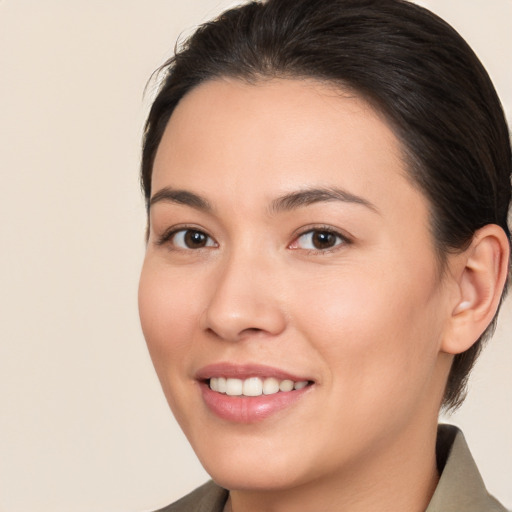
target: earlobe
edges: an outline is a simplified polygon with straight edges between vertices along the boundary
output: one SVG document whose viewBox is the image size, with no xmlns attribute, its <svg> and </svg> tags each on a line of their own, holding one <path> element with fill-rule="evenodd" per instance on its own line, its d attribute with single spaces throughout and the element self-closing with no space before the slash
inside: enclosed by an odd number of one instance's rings
<svg viewBox="0 0 512 512">
<path fill-rule="evenodd" d="M 475 233 L 471 245 L 462 253 L 456 256 L 459 264 L 455 272 L 457 291 L 457 298 L 452 310 L 449 327 L 444 337 L 442 345 L 442 351 L 452 354 L 462 353 L 468 349 L 475 343 L 491 322 L 497 311 L 508 273 L 508 265 L 510 248 L 508 239 L 503 229 L 496 225 L 486 225 Z"/>
</svg>

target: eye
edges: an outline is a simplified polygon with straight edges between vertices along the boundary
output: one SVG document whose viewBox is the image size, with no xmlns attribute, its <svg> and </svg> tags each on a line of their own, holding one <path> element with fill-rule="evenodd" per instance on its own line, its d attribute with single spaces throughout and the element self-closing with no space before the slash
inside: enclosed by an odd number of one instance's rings
<svg viewBox="0 0 512 512">
<path fill-rule="evenodd" d="M 201 231 L 193 229 L 181 229 L 172 233 L 171 233 L 168 239 L 174 247 L 185 250 L 196 249 L 200 249 L 208 247 L 216 247 L 217 245 L 213 239 L 208 235 Z"/>
<path fill-rule="evenodd" d="M 324 250 L 329 250 L 348 241 L 340 234 L 330 230 L 322 229 L 312 229 L 299 236 L 290 246 L 291 249 L 300 249 L 321 251 Z"/>
</svg>

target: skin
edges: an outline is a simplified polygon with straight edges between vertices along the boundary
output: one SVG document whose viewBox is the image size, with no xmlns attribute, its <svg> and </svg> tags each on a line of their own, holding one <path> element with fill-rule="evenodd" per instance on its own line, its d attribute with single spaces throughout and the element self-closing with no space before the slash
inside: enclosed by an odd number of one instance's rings
<svg viewBox="0 0 512 512">
<path fill-rule="evenodd" d="M 448 271 L 440 272 L 429 227 L 428 201 L 408 178 L 399 142 L 384 119 L 358 96 L 309 80 L 270 80 L 251 85 L 235 80 L 217 80 L 202 84 L 182 99 L 169 121 L 154 162 L 152 197 L 167 187 L 194 193 L 209 203 L 211 210 L 163 199 L 151 205 L 149 240 L 140 282 L 139 303 L 142 326 L 157 374 L 171 408 L 206 470 L 216 482 L 230 490 L 230 506 L 237 511 L 425 510 L 438 480 L 435 462 L 435 442 L 437 417 L 452 357 L 442 346 L 454 332 L 453 313 L 461 298 L 460 278 L 466 265 L 454 256 L 448 257 Z M 195 375 L 202 366 L 218 362 L 266 364 L 315 381 L 299 401 L 262 421 L 242 425 L 219 418 L 205 406 Z M 272 210 L 276 198 L 299 191 L 335 187 L 360 198 L 360 202 L 331 200 Z M 180 234 L 161 239 L 171 229 L 193 228 L 207 235 L 204 248 L 187 248 Z M 310 230 L 335 232 L 333 247 L 314 249 Z"/>
</svg>

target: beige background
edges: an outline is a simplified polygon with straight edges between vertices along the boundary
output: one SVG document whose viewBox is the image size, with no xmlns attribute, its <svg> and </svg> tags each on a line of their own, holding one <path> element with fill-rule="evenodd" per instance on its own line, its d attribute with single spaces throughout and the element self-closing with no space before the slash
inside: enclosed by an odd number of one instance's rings
<svg viewBox="0 0 512 512">
<path fill-rule="evenodd" d="M 0 512 L 143 512 L 167 504 L 207 478 L 169 413 L 147 355 L 138 323 L 136 303 L 137 278 L 143 254 L 144 211 L 137 178 L 141 129 L 147 107 L 142 91 L 151 72 L 171 53 L 175 38 L 234 2 L 215 0 L 87 0 L 0 0 Z M 452 421 L 462 425 L 489 487 L 508 507 L 512 507 L 512 305 L 506 302 L 501 326 L 474 373 L 469 400 Z M 424 2 L 452 22 L 471 42 L 490 71 L 512 118 L 512 79 L 511 0 L 432 0 Z"/>
</svg>

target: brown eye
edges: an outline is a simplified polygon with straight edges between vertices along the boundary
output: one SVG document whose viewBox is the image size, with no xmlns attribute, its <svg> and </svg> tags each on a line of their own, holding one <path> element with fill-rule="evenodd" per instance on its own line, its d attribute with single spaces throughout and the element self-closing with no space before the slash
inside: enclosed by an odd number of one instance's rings
<svg viewBox="0 0 512 512">
<path fill-rule="evenodd" d="M 201 231 L 190 229 L 183 229 L 178 231 L 173 235 L 172 240 L 173 245 L 181 249 L 199 249 L 207 247 L 215 247 L 216 245 L 214 241 L 208 235 Z"/>
<path fill-rule="evenodd" d="M 333 247 L 336 245 L 337 237 L 336 235 L 330 232 L 324 231 L 318 231 L 313 233 L 312 238 L 312 242 L 313 246 L 317 249 L 325 249 Z"/>
<path fill-rule="evenodd" d="M 346 240 L 339 234 L 333 231 L 323 230 L 311 230 L 301 235 L 292 246 L 293 249 L 298 249 L 315 250 L 319 251 L 331 249 L 346 242 Z"/>
<path fill-rule="evenodd" d="M 184 239 L 186 246 L 190 248 L 197 248 L 206 246 L 207 240 L 208 240 L 207 236 L 203 233 L 198 231 L 192 231 L 190 230 L 185 233 Z"/>
</svg>

